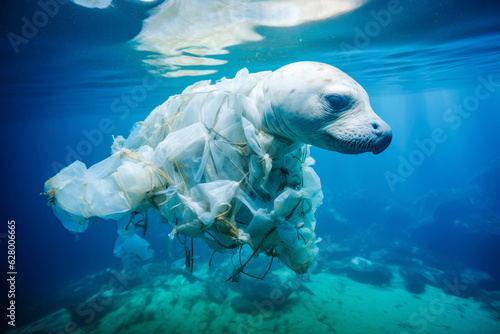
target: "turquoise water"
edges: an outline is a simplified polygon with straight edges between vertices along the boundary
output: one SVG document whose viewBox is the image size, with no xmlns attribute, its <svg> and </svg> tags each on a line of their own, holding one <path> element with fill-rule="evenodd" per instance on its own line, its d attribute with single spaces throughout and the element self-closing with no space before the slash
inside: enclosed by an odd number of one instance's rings
<svg viewBox="0 0 500 334">
<path fill-rule="evenodd" d="M 166 28 L 152 22 L 150 9 L 161 2 L 117 1 L 105 9 L 83 7 L 72 2 L 49 2 L 53 8 L 28 1 L 13 1 L 2 4 L 2 88 L 0 94 L 3 119 L 1 123 L 4 219 L 17 221 L 17 329 L 51 314 L 59 326 L 71 320 L 65 311 L 88 300 L 108 278 L 106 269 L 121 271 L 124 264 L 112 254 L 117 232 L 113 222 L 98 221 L 76 239 L 57 220 L 41 195 L 44 182 L 72 161 L 81 160 L 89 166 L 109 156 L 113 135 L 127 135 L 135 122 L 144 120 L 155 107 L 199 80 L 231 78 L 244 66 L 251 72 L 274 70 L 289 63 L 306 60 L 323 62 L 337 67 L 359 82 L 369 94 L 373 110 L 393 128 L 393 142 L 382 154 L 345 155 L 312 147 L 325 198 L 319 210 L 316 234 L 326 241 L 323 253 L 334 254 L 302 283 L 311 293 L 296 290 L 283 310 L 266 314 L 262 331 L 299 330 L 305 326 L 282 320 L 298 318 L 322 300 L 327 304 L 309 324 L 318 331 L 357 332 L 399 332 L 417 333 L 426 332 L 419 317 L 410 317 L 418 307 L 427 307 L 445 287 L 444 280 L 457 278 L 469 288 L 427 324 L 427 332 L 460 332 L 476 325 L 479 333 L 492 333 L 499 329 L 500 184 L 497 128 L 500 97 L 500 4 L 490 1 L 332 1 L 322 7 L 300 10 L 303 20 L 275 7 L 256 7 L 250 2 L 228 2 L 178 12 L 176 16 L 165 18 Z M 230 292 L 220 304 L 204 299 L 206 283 L 190 283 L 172 269 L 167 242 L 168 227 L 151 225 L 147 238 L 155 251 L 155 261 L 132 288 L 115 299 L 121 304 L 134 303 L 140 295 L 162 296 L 168 302 L 160 312 L 161 300 L 149 301 L 151 314 L 192 308 L 210 324 L 196 329 L 217 332 L 222 324 L 208 321 L 216 314 L 222 319 L 240 316 L 230 302 L 246 294 L 236 287 L 224 285 L 229 256 L 214 259 L 224 277 L 210 278 Z M 129 316 L 114 303 L 114 308 L 100 312 L 97 320 L 77 327 L 81 332 L 172 331 L 145 316 L 126 327 L 112 328 L 111 324 Z M 348 265 L 357 256 L 382 265 L 393 277 L 380 286 L 355 276 Z M 414 272 L 427 287 L 426 293 L 410 293 L 404 279 L 406 272 Z M 200 268 L 207 265 L 211 252 L 197 244 Z M 275 275 L 282 278 L 290 274 L 282 263 L 274 263 Z M 471 314 L 457 329 L 461 306 Z M 173 245 L 174 260 L 184 258 L 182 246 Z M 356 316 L 343 312 L 337 302 L 342 300 Z M 191 301 L 173 306 L 174 298 Z M 384 315 L 369 312 L 388 307 Z M 227 321 L 227 332 L 239 331 Z M 209 42 L 196 37 L 205 31 Z M 377 327 L 355 326 L 375 322 Z M 142 307 L 129 306 L 136 314 Z M 387 300 L 377 294 L 382 288 Z"/>
</svg>

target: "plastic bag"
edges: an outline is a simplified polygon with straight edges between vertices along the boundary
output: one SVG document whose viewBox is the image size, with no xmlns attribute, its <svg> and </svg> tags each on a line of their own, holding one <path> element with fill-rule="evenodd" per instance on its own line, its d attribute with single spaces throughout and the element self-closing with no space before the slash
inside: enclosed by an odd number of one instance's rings
<svg viewBox="0 0 500 334">
<path fill-rule="evenodd" d="M 136 238 L 135 230 L 131 223 L 136 214 L 147 216 L 149 210 L 159 213 L 163 222 L 172 226 L 171 239 L 178 234 L 203 240 L 216 251 L 224 252 L 236 250 L 244 244 L 250 245 L 254 257 L 261 253 L 277 257 L 297 273 L 305 273 L 317 257 L 316 237 L 314 231 L 316 222 L 315 213 L 322 200 L 320 180 L 311 166 L 315 162 L 309 155 L 309 147 L 301 144 L 286 144 L 261 129 L 257 108 L 247 96 L 254 86 L 271 72 L 251 74 L 246 69 L 239 71 L 234 79 L 223 79 L 214 85 L 205 80 L 186 88 L 183 93 L 172 97 L 152 112 L 144 122 L 137 123 L 126 141 L 122 136 L 115 137 L 111 156 L 88 169 L 79 160 L 64 169 L 45 183 L 45 190 L 57 216 L 66 228 L 75 232 L 82 232 L 88 227 L 88 218 L 97 217 L 117 220 L 120 238 Z"/>
</svg>

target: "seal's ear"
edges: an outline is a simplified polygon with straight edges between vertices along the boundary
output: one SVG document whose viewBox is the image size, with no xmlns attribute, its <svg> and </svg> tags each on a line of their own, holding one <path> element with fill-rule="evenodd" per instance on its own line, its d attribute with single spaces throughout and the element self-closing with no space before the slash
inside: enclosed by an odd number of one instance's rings
<svg viewBox="0 0 500 334">
<path fill-rule="evenodd" d="M 326 100 L 330 108 L 335 112 L 340 112 L 350 108 L 353 102 L 353 98 L 351 96 L 342 94 L 330 94 L 325 96 L 325 100 Z"/>
</svg>

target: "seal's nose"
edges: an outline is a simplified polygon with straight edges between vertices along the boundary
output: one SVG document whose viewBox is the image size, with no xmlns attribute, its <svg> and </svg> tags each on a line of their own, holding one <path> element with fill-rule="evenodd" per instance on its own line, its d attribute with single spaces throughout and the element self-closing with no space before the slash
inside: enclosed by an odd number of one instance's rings
<svg viewBox="0 0 500 334">
<path fill-rule="evenodd" d="M 373 121 L 371 124 L 374 133 L 378 136 L 382 136 L 389 128 L 390 131 L 390 129 L 387 123 L 386 123 L 381 120 L 376 120 L 378 121 Z"/>
<path fill-rule="evenodd" d="M 374 145 L 373 152 L 374 154 L 378 154 L 384 151 L 388 147 L 392 140 L 392 131 L 388 124 L 381 120 L 379 121 L 372 122 L 372 126 L 374 134 L 378 137 L 378 142 Z"/>
</svg>

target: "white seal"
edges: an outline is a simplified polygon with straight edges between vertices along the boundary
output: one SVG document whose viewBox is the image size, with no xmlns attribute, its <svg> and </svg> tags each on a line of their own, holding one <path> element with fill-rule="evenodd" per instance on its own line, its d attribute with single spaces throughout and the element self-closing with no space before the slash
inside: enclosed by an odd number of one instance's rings
<svg viewBox="0 0 500 334">
<path fill-rule="evenodd" d="M 208 81 L 201 81 L 185 89 L 182 94 L 173 96 L 155 110 L 142 122 L 138 122 L 126 140 L 122 137 L 115 137 L 112 155 L 88 169 L 82 162 L 76 161 L 45 183 L 45 193 L 57 216 L 66 228 L 75 232 L 84 232 L 93 216 L 117 221 L 120 238 L 146 232 L 148 214 L 154 212 L 173 228 L 169 238 L 181 235 L 202 240 L 215 251 L 226 252 L 246 244 L 254 250 L 250 258 L 259 253 L 276 256 L 298 274 L 304 274 L 319 255 L 315 232 L 316 212 L 323 199 L 320 180 L 312 168 L 314 161 L 309 155 L 309 144 L 330 150 L 351 154 L 366 152 L 381 153 L 391 142 L 391 129 L 371 109 L 366 92 L 353 79 L 334 67 L 322 63 L 302 62 L 285 66 L 273 72 L 248 73 L 246 69 L 239 70 L 234 79 L 222 79 L 213 85 Z M 233 271 L 232 279 L 237 280 L 248 260 Z"/>
</svg>

